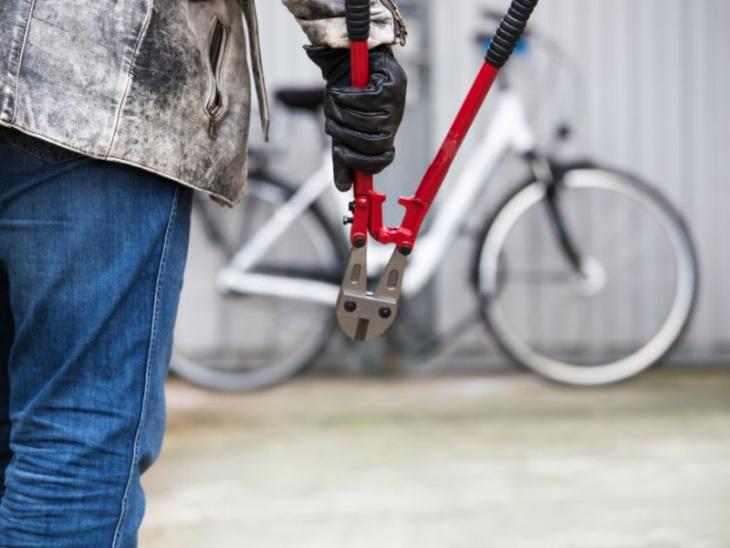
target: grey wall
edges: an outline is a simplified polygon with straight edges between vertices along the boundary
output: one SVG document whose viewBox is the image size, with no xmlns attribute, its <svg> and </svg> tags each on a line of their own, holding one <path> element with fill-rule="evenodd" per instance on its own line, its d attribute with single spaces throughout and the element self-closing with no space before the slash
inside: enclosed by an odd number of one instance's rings
<svg viewBox="0 0 730 548">
<path fill-rule="evenodd" d="M 730 18 L 729 0 L 544 0 L 536 12 L 535 27 L 551 33 L 565 48 L 583 73 L 585 103 L 575 153 L 586 153 L 603 162 L 636 172 L 660 187 L 678 205 L 692 225 L 702 261 L 702 292 L 697 317 L 681 353 L 697 358 L 712 358 L 724 355 L 730 347 L 730 219 L 726 212 L 730 199 L 730 188 L 725 171 L 726 157 L 730 152 L 730 33 L 726 31 Z M 420 149 L 403 154 L 409 159 L 407 169 L 420 176 L 425 166 L 426 148 L 436 149 L 480 63 L 471 38 L 480 25 L 477 15 L 485 4 L 503 10 L 508 0 L 421 0 L 430 21 L 428 40 L 416 37 L 414 49 L 429 48 L 410 55 L 413 68 L 421 56 L 430 61 L 430 71 L 423 72 L 430 81 L 430 92 L 419 96 L 416 108 L 430 113 L 428 139 L 409 138 L 408 129 L 401 139 L 401 147 Z M 278 1 L 259 2 L 265 63 L 271 88 L 285 83 L 318 81 L 319 75 L 300 50 L 304 36 Z M 437 294 L 452 304 L 441 321 L 448 325 L 468 303 L 459 288 L 459 277 L 446 276 L 439 282 Z M 462 347 L 488 344 L 482 335 L 465 338 Z M 496 198 L 503 189 L 498 183 L 491 191 Z"/>
</svg>

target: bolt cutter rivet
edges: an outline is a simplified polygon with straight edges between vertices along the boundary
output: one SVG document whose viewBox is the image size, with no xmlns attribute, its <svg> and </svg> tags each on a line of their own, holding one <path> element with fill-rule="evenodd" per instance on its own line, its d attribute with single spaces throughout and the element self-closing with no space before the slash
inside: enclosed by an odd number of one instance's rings
<svg viewBox="0 0 730 548">
<path fill-rule="evenodd" d="M 383 307 L 379 309 L 379 314 L 381 318 L 385 319 L 389 318 L 392 314 L 392 310 L 388 307 Z"/>
<path fill-rule="evenodd" d="M 346 311 L 350 313 L 354 313 L 357 309 L 357 305 L 358 304 L 353 301 L 349 301 L 345 303 L 344 307 Z"/>
<path fill-rule="evenodd" d="M 412 253 L 413 249 L 410 245 L 405 245 L 400 248 L 400 252 L 405 256 L 409 256 Z"/>
<path fill-rule="evenodd" d="M 359 249 L 360 248 L 364 247 L 366 245 L 366 241 L 364 237 L 360 236 L 357 236 L 354 241 L 353 243 L 354 247 Z"/>
</svg>

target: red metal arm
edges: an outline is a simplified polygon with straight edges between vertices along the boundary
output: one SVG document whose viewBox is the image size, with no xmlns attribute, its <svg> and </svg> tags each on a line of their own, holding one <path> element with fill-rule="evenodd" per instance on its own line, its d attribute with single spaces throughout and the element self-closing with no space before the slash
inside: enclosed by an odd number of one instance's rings
<svg viewBox="0 0 730 548">
<path fill-rule="evenodd" d="M 513 52 L 539 0 L 512 0 L 509 10 L 501 22 L 486 56 L 486 60 L 435 159 L 427 171 L 415 195 L 411 197 L 400 197 L 399 202 L 406 210 L 403 221 L 398 228 L 384 227 L 382 207 L 387 195 L 374 192 L 372 175 L 358 172 L 354 175 L 355 205 L 351 241 L 356 248 L 366 245 L 368 231 L 375 240 L 385 244 L 394 243 L 407 255 L 412 250 L 423 222 L 462 144 L 498 74 Z M 352 43 L 351 61 L 353 87 L 365 87 L 369 79 L 367 36 L 368 15 L 367 0 L 346 0 L 349 18 L 351 13 L 353 25 L 348 27 Z"/>
<path fill-rule="evenodd" d="M 373 175 L 355 172 L 355 206 L 351 237 L 351 241 L 354 246 L 363 245 L 369 232 L 374 239 L 384 244 L 394 243 L 400 248 L 407 250 L 413 249 L 421 226 L 450 169 L 457 154 L 500 70 L 485 62 L 435 159 L 426 173 L 415 195 L 411 197 L 400 197 L 399 202 L 407 210 L 402 223 L 398 228 L 384 227 L 383 222 L 383 204 L 386 200 L 386 195 L 376 192 L 373 188 Z M 369 78 L 366 55 L 364 69 L 361 59 L 361 44 L 353 43 L 352 55 L 353 85 Z M 363 44 L 367 54 L 367 45 Z"/>
<path fill-rule="evenodd" d="M 351 233 L 351 244 L 356 247 L 362 247 L 367 241 L 369 222 L 374 203 L 379 199 L 373 188 L 373 174 L 355 170 L 354 179 L 355 209 L 353 213 L 353 221 Z M 351 42 L 351 63 L 352 83 L 353 87 L 360 88 L 366 87 L 369 81 L 369 53 L 367 41 Z M 382 198 L 380 209 L 382 218 L 382 204 L 385 200 L 385 196 L 381 194 Z"/>
</svg>

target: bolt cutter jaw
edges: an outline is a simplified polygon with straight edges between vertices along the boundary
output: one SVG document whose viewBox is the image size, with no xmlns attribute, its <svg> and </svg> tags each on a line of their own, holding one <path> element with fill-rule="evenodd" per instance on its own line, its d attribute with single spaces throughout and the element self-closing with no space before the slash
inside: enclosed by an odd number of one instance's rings
<svg viewBox="0 0 730 548">
<path fill-rule="evenodd" d="M 372 296 L 353 293 L 343 292 L 338 300 L 337 316 L 340 327 L 347 336 L 354 341 L 365 342 L 372 340 L 382 335 L 389 329 L 396 319 L 398 311 L 398 302 L 394 300 L 386 300 L 378 299 Z"/>
<path fill-rule="evenodd" d="M 340 326 L 347 336 L 356 341 L 365 342 L 376 338 L 383 334 L 392 326 L 398 314 L 403 275 L 406 265 L 407 256 L 400 250 L 396 249 L 387 266 L 374 292 L 369 291 L 367 285 L 367 246 L 352 248 L 345 276 L 337 302 L 337 318 Z"/>
</svg>

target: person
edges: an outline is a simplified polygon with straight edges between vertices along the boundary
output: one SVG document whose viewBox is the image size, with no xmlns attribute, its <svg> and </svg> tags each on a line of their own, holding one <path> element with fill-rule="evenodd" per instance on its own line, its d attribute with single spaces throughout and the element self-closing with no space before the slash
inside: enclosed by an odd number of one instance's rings
<svg viewBox="0 0 730 548">
<path fill-rule="evenodd" d="M 254 0 L 1 0 L 0 5 L 0 405 L 0 547 L 115 548 L 135 546 L 145 504 L 140 478 L 159 455 L 165 424 L 163 385 L 171 352 L 173 327 L 186 257 L 192 192 L 204 192 L 225 206 L 241 200 L 246 174 L 246 149 L 251 94 L 247 50 L 262 109 L 262 122 L 268 125 Z M 283 0 L 309 37 L 308 56 L 320 67 L 327 82 L 326 102 L 327 130 L 332 137 L 337 186 L 346 190 L 351 183 L 353 168 L 377 172 L 393 160 L 393 139 L 403 114 L 406 77 L 388 48 L 402 40 L 405 31 L 391 1 L 371 0 L 371 82 L 365 90 L 350 89 L 344 0 Z"/>
</svg>

